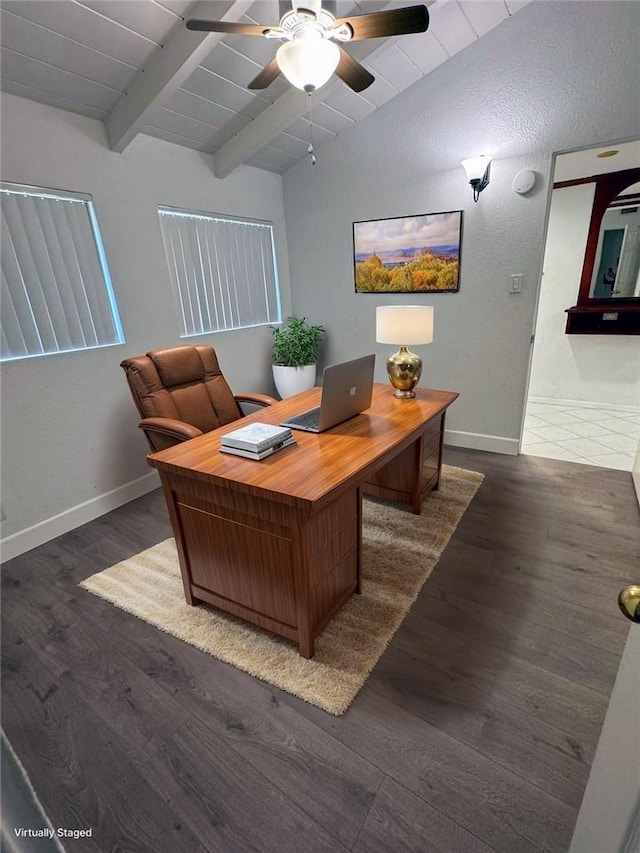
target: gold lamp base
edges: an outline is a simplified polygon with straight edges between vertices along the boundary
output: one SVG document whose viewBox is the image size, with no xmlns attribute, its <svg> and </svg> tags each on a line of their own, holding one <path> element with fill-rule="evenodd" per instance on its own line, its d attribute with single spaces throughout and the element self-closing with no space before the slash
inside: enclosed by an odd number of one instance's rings
<svg viewBox="0 0 640 853">
<path fill-rule="evenodd" d="M 403 344 L 398 352 L 388 358 L 386 364 L 390 381 L 395 390 L 393 396 L 404 399 L 416 397 L 414 389 L 420 379 L 422 370 L 422 359 L 417 355 L 411 352 Z"/>
</svg>

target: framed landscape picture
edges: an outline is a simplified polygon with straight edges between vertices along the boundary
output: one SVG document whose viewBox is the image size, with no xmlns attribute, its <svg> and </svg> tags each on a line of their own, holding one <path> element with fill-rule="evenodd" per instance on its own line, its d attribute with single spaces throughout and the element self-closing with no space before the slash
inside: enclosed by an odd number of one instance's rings
<svg viewBox="0 0 640 853">
<path fill-rule="evenodd" d="M 357 293 L 428 292 L 456 292 L 459 288 L 460 251 L 462 231 L 462 210 L 386 219 L 371 220 L 353 223 L 355 287 Z"/>
</svg>

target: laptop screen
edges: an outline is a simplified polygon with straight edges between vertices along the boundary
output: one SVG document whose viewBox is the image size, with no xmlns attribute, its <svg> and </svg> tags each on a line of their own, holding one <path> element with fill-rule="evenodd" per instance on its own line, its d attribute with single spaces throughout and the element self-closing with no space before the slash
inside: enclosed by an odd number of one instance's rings
<svg viewBox="0 0 640 853">
<path fill-rule="evenodd" d="M 323 372 L 322 394 L 320 407 L 308 411 L 287 420 L 281 425 L 320 433 L 361 413 L 371 405 L 375 359 L 375 354 L 326 367 Z"/>
</svg>

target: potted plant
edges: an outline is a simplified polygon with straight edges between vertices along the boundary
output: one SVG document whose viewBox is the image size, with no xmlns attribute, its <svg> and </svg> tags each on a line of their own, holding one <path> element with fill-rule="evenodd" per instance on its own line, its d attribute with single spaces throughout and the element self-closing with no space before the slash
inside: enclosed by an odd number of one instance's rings
<svg viewBox="0 0 640 853">
<path fill-rule="evenodd" d="M 323 326 L 307 324 L 306 318 L 288 317 L 288 326 L 280 327 L 271 326 L 273 341 L 273 375 L 276 388 L 282 399 L 310 388 L 315 384 L 317 355 L 318 347 L 324 331 Z"/>
</svg>

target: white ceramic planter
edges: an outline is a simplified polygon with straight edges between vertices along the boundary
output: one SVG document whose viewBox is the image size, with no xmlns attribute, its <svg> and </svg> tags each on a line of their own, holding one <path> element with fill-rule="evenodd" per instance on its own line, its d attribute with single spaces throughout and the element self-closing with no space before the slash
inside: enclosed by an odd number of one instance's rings
<svg viewBox="0 0 640 853">
<path fill-rule="evenodd" d="M 276 388 L 281 398 L 284 399 L 293 395 L 309 389 L 315 385 L 316 371 L 316 364 L 299 367 L 295 367 L 280 365 L 273 365 L 273 375 Z"/>
</svg>

